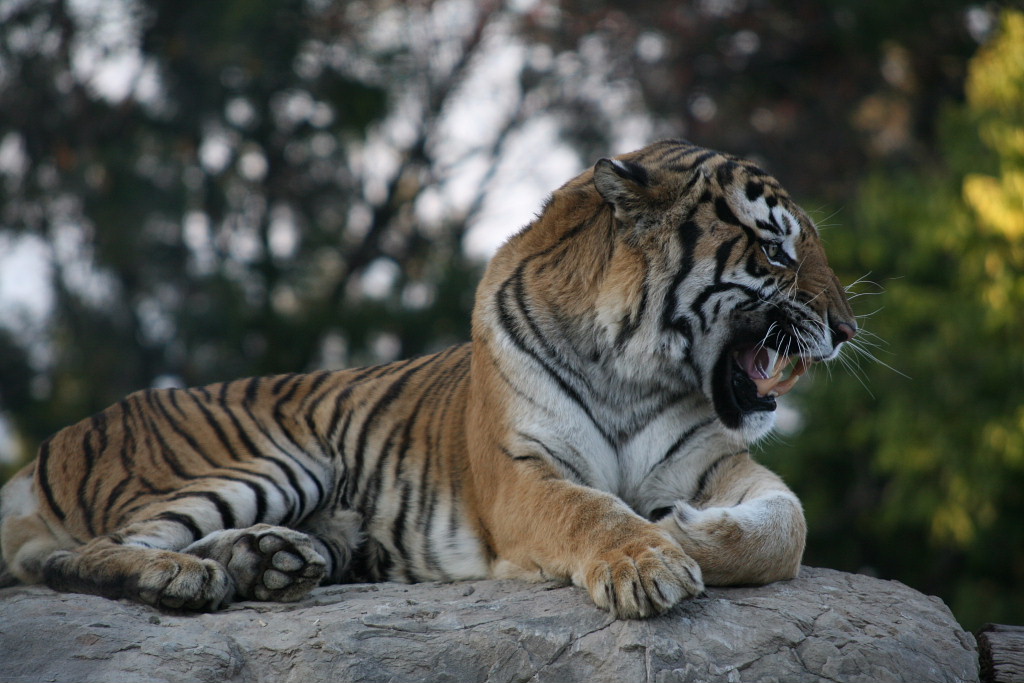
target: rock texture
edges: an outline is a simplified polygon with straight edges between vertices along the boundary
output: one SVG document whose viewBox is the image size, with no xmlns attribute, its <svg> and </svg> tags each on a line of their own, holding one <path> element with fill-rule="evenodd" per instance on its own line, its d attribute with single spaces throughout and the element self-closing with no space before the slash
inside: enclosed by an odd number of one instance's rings
<svg viewBox="0 0 1024 683">
<path fill-rule="evenodd" d="M 0 680 L 8 683 L 50 681 L 338 682 L 351 681 L 586 681 L 590 682 L 773 681 L 977 681 L 978 668 L 974 637 L 962 630 L 944 604 L 898 583 L 828 570 L 805 568 L 799 579 L 758 588 L 709 589 L 706 596 L 685 603 L 662 617 L 646 621 L 615 621 L 594 607 L 582 591 L 572 587 L 491 581 L 444 584 L 362 584 L 319 588 L 303 602 L 291 604 L 241 603 L 217 614 L 168 614 L 147 607 L 88 596 L 59 594 L 37 586 L 0 590 Z"/>
</svg>

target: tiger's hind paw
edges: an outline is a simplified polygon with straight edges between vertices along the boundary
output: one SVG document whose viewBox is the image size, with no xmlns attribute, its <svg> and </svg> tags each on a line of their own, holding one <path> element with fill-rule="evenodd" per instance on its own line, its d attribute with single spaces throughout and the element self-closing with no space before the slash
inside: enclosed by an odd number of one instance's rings
<svg viewBox="0 0 1024 683">
<path fill-rule="evenodd" d="M 301 599 L 320 583 L 325 574 L 326 568 L 325 560 L 315 551 L 311 539 L 303 533 L 286 528 L 267 526 L 265 528 L 253 527 L 235 541 L 227 567 L 230 574 L 235 578 L 237 590 L 240 597 L 265 601 L 293 602 Z"/>
</svg>

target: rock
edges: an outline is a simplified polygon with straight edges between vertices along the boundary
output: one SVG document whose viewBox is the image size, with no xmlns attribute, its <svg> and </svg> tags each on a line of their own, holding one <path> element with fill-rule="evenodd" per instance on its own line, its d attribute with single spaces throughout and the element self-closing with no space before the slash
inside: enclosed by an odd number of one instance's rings
<svg viewBox="0 0 1024 683">
<path fill-rule="evenodd" d="M 974 637 L 962 630 L 946 606 L 899 583 L 823 569 L 805 568 L 799 579 L 756 588 L 708 589 L 706 596 L 682 604 L 663 617 L 644 621 L 616 621 L 592 605 L 583 591 L 574 587 L 504 581 L 485 581 L 447 584 L 359 584 L 319 588 L 300 604 L 241 603 L 214 614 L 169 614 L 144 606 L 83 595 L 59 594 L 41 587 L 16 587 L 0 591 L 0 680 L 11 683 L 46 681 L 261 681 L 305 683 L 355 681 L 586 681 L 590 682 L 773 681 L 978 681 L 978 662 Z"/>
</svg>

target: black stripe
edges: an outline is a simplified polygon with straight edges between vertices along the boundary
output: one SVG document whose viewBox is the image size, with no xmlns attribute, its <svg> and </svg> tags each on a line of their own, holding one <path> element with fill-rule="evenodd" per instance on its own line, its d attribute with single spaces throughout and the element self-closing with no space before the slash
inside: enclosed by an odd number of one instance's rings
<svg viewBox="0 0 1024 683">
<path fill-rule="evenodd" d="M 344 577 L 340 573 L 346 569 L 343 565 L 339 551 L 338 541 L 333 538 L 326 538 L 318 534 L 309 534 L 321 541 L 323 549 L 327 552 L 329 560 L 331 564 L 331 570 L 326 577 L 334 582 L 340 583 Z"/>
<path fill-rule="evenodd" d="M 742 284 L 736 283 L 721 282 L 704 288 L 701 292 L 694 300 L 689 309 L 699 318 L 702 328 L 706 332 L 709 328 L 708 319 L 703 310 L 703 306 L 712 296 L 726 292 L 735 290 L 745 295 L 749 298 L 756 298 L 758 294 L 757 290 Z"/>
<path fill-rule="evenodd" d="M 375 516 L 378 496 L 385 472 L 385 467 L 394 462 L 394 476 L 396 485 L 404 481 L 403 470 L 405 459 L 412 442 L 412 431 L 419 423 L 424 414 L 423 406 L 426 400 L 435 394 L 437 387 L 453 373 L 456 368 L 444 368 L 433 374 L 428 385 L 421 387 L 415 404 L 407 412 L 401 426 L 401 436 L 396 447 L 391 448 L 399 429 L 399 424 L 390 431 L 380 451 L 372 473 L 365 476 L 369 485 L 356 504 L 369 520 Z M 451 347 L 429 359 L 429 364 L 439 364 L 445 361 L 461 347 Z M 394 520 L 394 524 L 406 523 L 401 515 Z M 404 558 L 404 550 L 396 540 L 396 546 Z"/>
<path fill-rule="evenodd" d="M 548 446 L 538 439 L 522 432 L 520 432 L 516 435 L 525 440 L 535 444 L 549 457 L 567 470 L 577 479 L 578 483 L 586 484 L 588 481 L 579 470 L 572 464 L 551 450 Z"/>
<path fill-rule="evenodd" d="M 241 462 L 241 457 L 236 453 L 228 436 L 218 421 L 206 404 L 211 398 L 205 389 L 200 389 L 195 392 L 189 392 L 189 395 L 197 409 L 201 412 L 207 424 L 214 432 L 222 448 L 223 452 L 236 462 Z M 205 456 L 201 448 L 192 436 L 181 431 L 191 447 L 213 466 L 219 466 L 220 464 Z M 201 392 L 205 400 L 201 400 L 197 394 Z M 228 385 L 222 384 L 222 393 Z"/>
<path fill-rule="evenodd" d="M 441 493 L 441 488 L 430 476 L 438 458 L 442 457 L 442 430 L 444 425 L 449 423 L 452 418 L 451 413 L 456 410 L 463 411 L 465 407 L 464 403 L 457 406 L 453 394 L 461 389 L 467 380 L 471 365 L 471 351 L 467 344 L 462 357 L 457 360 L 445 386 L 439 388 L 439 392 L 446 392 L 441 411 L 434 414 L 435 426 L 431 433 L 431 446 L 420 476 L 420 490 L 427 492 L 426 500 L 421 502 L 421 509 L 419 531 L 421 535 L 424 560 L 428 567 L 446 579 L 451 578 L 443 569 L 430 532 L 435 522 L 436 509 Z M 446 473 L 450 479 L 460 476 L 456 469 L 449 467 Z M 452 511 L 459 507 L 459 501 L 455 499 L 449 501 Z"/>
<path fill-rule="evenodd" d="M 398 432 L 404 428 L 398 423 L 393 425 L 377 451 L 377 457 L 372 468 L 365 477 L 365 483 L 354 495 L 353 506 L 357 509 L 369 520 L 376 516 L 377 504 L 386 470 L 390 473 L 390 465 L 395 454 L 393 448 Z"/>
<path fill-rule="evenodd" d="M 350 478 L 350 460 L 346 446 L 349 435 L 349 431 L 354 422 L 355 410 L 350 410 L 345 413 L 336 437 L 331 438 L 336 443 L 340 461 L 337 465 L 334 484 L 335 488 L 333 499 L 335 507 L 339 506 L 347 508 L 352 508 Z"/>
<path fill-rule="evenodd" d="M 49 477 L 50 447 L 52 436 L 43 441 L 40 447 L 38 457 L 38 462 L 36 470 L 37 474 L 37 480 L 43 492 L 48 505 L 57 518 L 62 521 L 66 519 L 66 514 L 62 507 L 57 503 Z"/>
<path fill-rule="evenodd" d="M 408 516 L 413 487 L 407 482 L 399 480 L 398 484 L 401 490 L 399 509 L 391 524 L 391 537 L 396 553 L 402 560 L 398 563 L 403 580 L 408 581 L 412 580 L 410 569 L 411 560 L 409 549 L 405 547 L 405 540 L 406 520 Z"/>
<path fill-rule="evenodd" d="M 104 529 L 109 529 L 116 525 L 111 518 L 114 509 L 118 504 L 121 497 L 126 493 L 128 486 L 136 478 L 129 475 L 136 470 L 134 456 L 136 449 L 136 440 L 132 423 L 132 407 L 130 402 L 123 400 L 118 404 L 120 411 L 121 432 L 122 436 L 119 451 L 119 459 L 124 472 L 120 481 L 107 497 L 102 520 Z"/>
<path fill-rule="evenodd" d="M 656 469 L 662 466 L 678 453 L 697 432 L 707 426 L 715 422 L 715 418 L 711 417 L 697 423 L 689 428 L 681 435 L 677 439 L 669 448 L 659 461 L 652 467 L 647 476 Z"/>
<path fill-rule="evenodd" d="M 166 521 L 176 523 L 186 528 L 192 536 L 192 541 L 194 542 L 205 536 L 201 529 L 193 518 L 185 514 L 171 511 L 167 511 L 155 516 L 151 521 Z"/>
<path fill-rule="evenodd" d="M 146 401 L 152 409 L 151 414 L 161 416 L 173 432 L 186 442 L 192 451 L 196 454 L 208 465 L 213 468 L 219 467 L 219 463 L 206 452 L 195 439 L 191 432 L 181 427 L 176 419 L 172 417 L 165 407 L 156 391 L 147 391 L 145 395 Z M 147 421 L 148 431 L 156 437 L 160 443 L 166 445 L 158 427 L 147 415 L 145 411 L 142 411 L 143 419 Z M 187 394 L 199 405 L 198 401 L 190 390 Z M 230 449 L 229 445 L 225 443 L 225 449 Z"/>
<path fill-rule="evenodd" d="M 391 537 L 396 553 L 400 556 L 402 569 L 407 569 L 411 562 L 411 548 L 406 547 L 405 534 L 409 527 L 417 528 L 416 520 L 409 513 L 410 502 L 413 490 L 419 493 L 418 500 L 421 508 L 424 499 L 422 486 L 413 487 L 411 477 L 406 476 L 406 458 L 413 444 L 413 431 L 421 422 L 427 414 L 424 409 L 425 401 L 439 393 L 439 388 L 445 385 L 459 370 L 459 364 L 454 366 L 442 368 L 440 372 L 436 372 L 428 385 L 421 387 L 419 396 L 415 404 L 407 414 L 398 443 L 393 449 L 390 447 L 397 433 L 397 428 L 390 432 L 371 478 L 376 482 L 377 486 L 374 491 L 374 498 L 369 505 L 365 514 L 371 519 L 376 515 L 377 500 L 376 495 L 385 475 L 385 462 L 389 465 L 394 462 L 394 486 L 402 486 L 403 494 L 402 503 L 396 517 L 391 521 Z M 445 360 L 461 347 L 452 347 L 435 358 L 439 362 Z M 429 461 L 431 453 L 424 453 L 425 459 Z"/>
<path fill-rule="evenodd" d="M 254 403 L 258 398 L 258 392 L 263 382 L 263 378 L 258 377 L 254 377 L 246 380 L 243 403 L 248 404 Z"/>
<path fill-rule="evenodd" d="M 714 151 L 705 150 L 694 156 L 688 159 L 682 160 L 680 159 L 700 149 L 694 145 L 690 147 L 681 149 L 681 153 L 674 158 L 675 163 L 668 161 L 664 164 L 668 169 L 677 172 L 682 172 L 696 169 L 708 160 L 718 155 Z"/>
<path fill-rule="evenodd" d="M 407 369 L 389 384 L 383 394 L 370 409 L 360 428 L 356 441 L 356 445 L 348 475 L 346 499 L 350 501 L 355 499 L 357 491 L 359 487 L 366 456 L 367 443 L 379 417 L 386 409 L 400 397 L 406 385 L 411 378 L 438 359 L 440 355 L 436 355 L 428 358 L 420 364 Z"/>
<path fill-rule="evenodd" d="M 695 249 L 703 231 L 693 219 L 694 209 L 688 217 L 681 222 L 677 232 L 682 250 L 680 263 L 666 296 L 662 316 L 662 326 L 666 329 L 673 329 L 679 332 L 692 344 L 693 338 L 692 330 L 688 321 L 681 317 L 677 317 L 678 301 L 678 292 L 681 285 L 689 276 L 693 266 Z"/>
<path fill-rule="evenodd" d="M 323 403 L 331 397 L 330 387 L 319 395 L 317 393 L 327 380 L 327 379 L 336 373 L 322 372 L 316 374 L 307 391 L 297 411 L 303 417 L 306 427 L 315 440 L 320 449 L 320 455 L 328 461 L 336 455 L 336 451 L 330 445 L 329 436 L 331 429 L 331 422 L 329 421 L 327 430 L 320 430 L 317 418 L 317 414 Z"/>
<path fill-rule="evenodd" d="M 519 331 L 517 323 L 510 312 L 506 301 L 507 297 L 506 287 L 511 281 L 511 277 L 498 290 L 496 303 L 499 313 L 499 320 L 505 332 L 516 347 L 522 352 L 535 360 L 541 367 L 556 383 L 563 393 L 576 403 L 597 430 L 609 445 L 614 446 L 613 439 L 605 432 L 603 427 L 596 419 L 592 413 L 588 404 L 574 387 L 564 378 L 543 358 L 535 351 Z"/>
<path fill-rule="evenodd" d="M 129 485 L 134 478 L 127 476 L 122 476 L 121 479 L 108 496 L 104 508 L 102 522 L 102 526 L 104 531 L 121 524 L 116 524 L 112 523 L 111 515 L 114 508 L 120 499 L 125 493 Z"/>
<path fill-rule="evenodd" d="M 745 192 L 747 200 L 752 202 L 763 195 L 764 191 L 764 184 L 754 179 L 748 179 L 745 188 Z"/>
<path fill-rule="evenodd" d="M 750 492 L 754 487 L 753 485 L 749 485 L 743 492 L 735 504 L 737 506 L 741 504 L 745 501 L 747 497 Z"/>
<path fill-rule="evenodd" d="M 280 376 L 272 383 L 271 388 L 272 394 L 277 395 L 283 390 L 284 386 L 297 377 L 297 373 L 289 373 Z"/>
<path fill-rule="evenodd" d="M 288 479 L 289 489 L 283 488 L 277 478 L 262 471 L 254 471 L 241 467 L 222 467 L 221 469 L 255 477 L 277 490 L 283 500 L 288 501 L 292 508 L 297 507 L 294 498 L 298 498 L 298 506 L 305 506 L 305 497 L 298 485 L 298 481 L 294 474 L 278 459 L 266 454 L 252 441 L 247 430 L 232 410 L 224 410 L 234 429 L 236 436 L 251 459 L 272 463 Z M 243 478 L 222 477 L 243 483 L 252 489 L 256 502 L 256 522 L 268 521 L 266 517 L 268 504 L 265 490 L 258 484 Z M 286 519 L 296 519 L 298 514 L 288 509 Z M 243 409 L 255 422 L 255 418 L 248 411 L 248 406 L 243 403 Z"/>
<path fill-rule="evenodd" d="M 589 384 L 585 376 L 563 359 L 564 354 L 554 347 L 543 333 L 530 311 L 525 290 L 525 261 L 517 269 L 514 275 L 501 286 L 503 290 L 510 282 L 514 289 L 515 301 L 518 306 L 520 316 L 526 323 L 529 329 L 543 348 L 546 358 L 551 360 L 569 374 L 573 376 L 586 387 L 589 388 Z M 512 320 L 512 313 L 503 309 L 502 321 Z"/>
<path fill-rule="evenodd" d="M 305 513 L 307 505 L 306 495 L 299 483 L 298 476 L 287 463 L 292 464 L 317 483 L 318 488 L 321 492 L 319 501 L 323 501 L 324 495 L 322 485 L 306 467 L 297 461 L 279 444 L 262 421 L 258 419 L 249 406 L 245 405 L 243 409 L 246 415 L 260 433 L 282 456 L 276 457 L 261 450 L 249 437 L 248 431 L 232 411 L 227 412 L 239 438 L 254 458 L 274 464 L 287 480 L 288 484 L 287 488 L 280 485 L 276 478 L 262 473 L 252 473 L 262 477 L 266 477 L 281 494 L 283 499 L 290 504 L 283 522 L 287 525 L 295 524 Z"/>
<path fill-rule="evenodd" d="M 623 316 L 614 344 L 616 349 L 620 351 L 624 348 L 626 344 L 636 333 L 640 327 L 649 301 L 649 283 L 646 276 L 647 268 L 646 258 L 645 261 L 645 276 L 642 285 L 641 298 L 636 315 Z"/>
<path fill-rule="evenodd" d="M 145 435 L 152 438 L 161 455 L 161 462 L 166 463 L 174 474 L 180 479 L 188 481 L 195 479 L 195 475 L 186 470 L 173 449 L 169 445 L 155 421 L 152 413 L 144 410 L 139 410 L 140 415 L 145 427 L 144 431 Z M 173 421 L 169 419 L 173 429 L 175 425 Z"/>
<path fill-rule="evenodd" d="M 233 482 L 244 485 L 252 492 L 255 503 L 254 519 L 250 522 L 245 524 L 237 522 L 227 525 L 230 528 L 250 526 L 257 523 L 271 522 L 267 517 L 267 511 L 268 505 L 266 492 L 258 482 L 251 481 L 243 477 L 223 475 L 218 475 L 216 479 Z M 270 476 L 260 472 L 246 472 L 245 473 L 267 481 L 276 488 L 280 489 L 275 480 Z M 287 496 L 283 495 L 284 499 L 287 500 Z"/>
<path fill-rule="evenodd" d="M 220 463 L 206 452 L 189 431 L 181 427 L 178 423 L 166 410 L 161 401 L 156 401 L 155 395 L 149 402 L 163 417 L 172 429 L 176 433 L 213 469 L 220 469 L 257 477 L 268 482 L 279 490 L 285 500 L 289 499 L 287 492 L 280 488 L 272 477 L 261 472 L 253 472 L 249 470 Z M 205 389 L 185 392 L 204 416 L 208 424 L 212 427 L 225 451 L 237 462 L 242 461 L 230 444 L 230 440 L 213 414 L 198 397 L 200 393 L 207 396 Z M 267 504 L 265 491 L 255 483 L 241 478 L 235 478 L 217 475 L 221 478 L 229 479 L 243 483 L 252 490 L 255 498 L 257 521 L 266 520 Z M 231 418 L 239 429 L 239 434 L 245 444 L 249 447 L 252 456 L 268 459 L 261 455 L 232 414 L 228 411 Z M 187 475 L 190 480 L 201 475 Z M 222 393 L 228 385 L 225 383 L 222 387 Z M 292 482 L 296 487 L 298 482 Z"/>
<path fill-rule="evenodd" d="M 161 447 L 163 459 L 180 478 L 191 481 L 203 478 L 224 479 L 241 483 L 250 488 L 255 498 L 257 521 L 266 520 L 267 506 L 266 493 L 259 485 L 244 478 L 224 475 L 198 474 L 187 472 L 175 453 L 154 424 L 150 423 L 147 432 L 153 435 Z M 201 448 L 190 432 L 182 428 L 166 410 L 157 395 L 147 397 L 150 404 L 165 419 L 172 430 L 188 443 L 191 448 L 213 469 L 221 469 L 259 478 L 278 489 L 284 499 L 288 500 L 287 492 L 279 487 L 273 477 L 261 472 L 255 472 L 242 468 L 219 464 Z M 231 453 L 236 461 L 240 460 L 230 448 L 228 437 L 216 422 L 216 418 L 211 413 L 192 391 L 186 392 L 210 423 L 224 447 Z M 253 455 L 260 457 L 254 445 L 249 442 L 253 449 Z M 227 519 L 234 520 L 233 514 L 229 512 Z M 232 522 L 227 527 L 234 527 L 236 523 Z M 298 482 L 293 482 L 296 489 Z M 196 391 L 204 393 L 205 389 Z M 157 392 L 147 392 L 153 394 Z"/>
<path fill-rule="evenodd" d="M 221 528 L 226 529 L 239 528 L 233 511 L 228 503 L 222 496 L 215 492 L 211 491 L 190 491 L 178 493 L 170 497 L 170 500 L 186 500 L 194 498 L 204 499 L 213 504 L 221 518 Z"/>
<path fill-rule="evenodd" d="M 83 436 L 81 446 L 82 466 L 84 471 L 77 490 L 77 503 L 79 508 L 89 536 L 93 537 L 97 535 L 93 522 L 92 507 L 87 495 L 87 489 L 96 467 L 97 455 L 93 443 L 93 439 L 96 421 L 94 416 L 90 427 Z"/>
<path fill-rule="evenodd" d="M 716 267 L 714 277 L 714 282 L 721 282 L 726 265 L 729 263 L 732 252 L 735 246 L 742 238 L 738 236 L 736 238 L 724 242 L 716 249 L 715 254 Z"/>
<path fill-rule="evenodd" d="M 179 403 L 178 398 L 181 394 L 185 393 L 185 391 L 178 389 L 173 389 L 164 390 L 165 394 L 169 399 L 171 404 L 177 411 L 181 417 L 187 419 L 188 417 L 186 412 Z"/>
<path fill-rule="evenodd" d="M 707 493 L 706 488 L 713 473 L 729 459 L 747 452 L 746 450 L 739 451 L 725 454 L 719 457 L 707 467 L 698 479 L 696 488 L 694 493 L 690 498 L 690 502 L 695 506 L 699 506 L 703 501 Z"/>
<path fill-rule="evenodd" d="M 268 456 L 264 456 L 253 441 L 242 427 L 238 418 L 232 409 L 231 401 L 227 398 L 228 384 L 224 383 L 221 388 L 217 406 L 236 428 L 239 436 L 248 448 L 251 456 L 264 460 L 269 460 L 284 469 L 279 460 Z M 306 512 L 306 497 L 296 478 L 292 482 L 298 503 L 287 518 L 294 524 Z M 311 471 L 286 453 L 288 457 L 306 473 L 316 486 L 317 492 L 317 501 L 324 501 L 327 495 L 321 482 Z M 296 382 L 292 386 L 290 393 L 294 393 L 301 379 L 309 376 L 295 375 Z M 219 436 L 226 441 L 227 435 L 220 429 L 219 424 L 215 427 Z M 305 448 L 294 439 L 291 440 L 301 452 L 306 453 Z M 204 410 L 204 413 L 209 413 L 209 419 L 216 420 L 210 412 Z M 281 423 L 281 416 L 276 414 L 275 406 L 275 417 Z M 289 500 L 289 496 L 285 495 L 285 500 Z M 281 424 L 282 431 L 286 431 Z M 233 449 L 229 452 L 234 455 Z"/>
<path fill-rule="evenodd" d="M 318 397 L 311 406 L 309 402 L 313 400 L 316 393 L 333 373 L 325 371 L 320 371 L 312 374 L 313 379 L 309 384 L 306 395 L 301 404 L 301 408 L 305 410 L 312 410 L 322 397 Z"/>
<path fill-rule="evenodd" d="M 297 506 L 292 509 L 287 519 L 289 524 L 296 523 L 306 512 L 306 497 L 296 478 L 283 465 L 281 460 L 263 452 L 249 437 L 234 413 L 232 403 L 228 400 L 226 388 L 223 388 L 215 404 L 232 422 L 239 437 L 253 457 L 273 462 L 287 475 L 298 500 Z M 317 504 L 326 499 L 326 492 L 320 479 L 307 467 L 281 446 L 262 422 L 257 418 L 250 405 L 245 404 L 241 407 L 264 437 L 288 460 L 304 473 L 317 489 Z M 299 452 L 309 455 L 305 447 L 285 426 L 287 419 L 280 410 L 284 401 L 293 395 L 302 379 L 309 376 L 293 374 L 286 377 L 295 380 L 286 395 L 275 404 L 273 412 L 274 425 L 293 445 Z"/>
</svg>

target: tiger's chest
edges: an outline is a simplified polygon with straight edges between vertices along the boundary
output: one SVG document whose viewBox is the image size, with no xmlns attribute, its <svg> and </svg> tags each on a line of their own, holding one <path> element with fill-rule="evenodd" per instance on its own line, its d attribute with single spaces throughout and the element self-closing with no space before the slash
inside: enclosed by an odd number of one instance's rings
<svg viewBox="0 0 1024 683">
<path fill-rule="evenodd" d="M 520 423 L 536 442 L 542 444 L 544 452 L 570 480 L 617 495 L 639 514 L 646 517 L 654 510 L 668 506 L 681 499 L 689 499 L 697 489 L 701 474 L 724 454 L 744 449 L 743 445 L 725 431 L 710 409 L 699 401 L 683 400 L 668 400 L 661 403 L 642 404 L 630 412 L 628 402 L 589 405 L 584 409 L 565 402 L 541 410 L 525 411 Z"/>
</svg>

